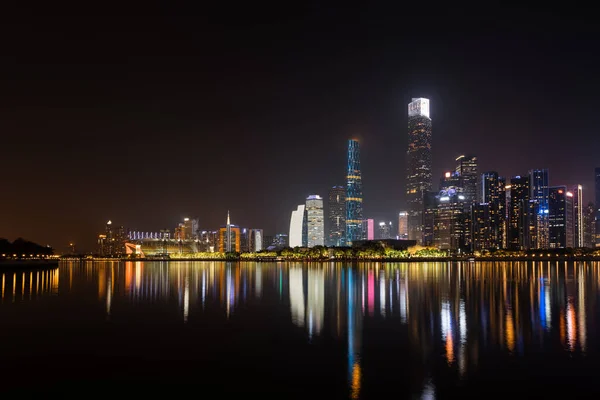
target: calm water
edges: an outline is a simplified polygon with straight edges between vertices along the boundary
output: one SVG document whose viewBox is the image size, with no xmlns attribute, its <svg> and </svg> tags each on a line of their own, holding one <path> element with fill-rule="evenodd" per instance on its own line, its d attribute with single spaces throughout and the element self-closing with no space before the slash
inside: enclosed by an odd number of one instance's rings
<svg viewBox="0 0 600 400">
<path fill-rule="evenodd" d="M 64 263 L 57 270 L 1 273 L 0 328 L 1 389 L 18 391 L 23 398 L 38 391 L 76 397 L 96 395 L 179 393 L 210 399 L 236 394 L 275 394 L 285 398 L 443 398 L 500 395 L 514 398 L 543 397 L 564 393 L 577 398 L 600 396 L 599 308 L 600 263 L 541 262 L 537 263 L 333 263 L 329 264 L 189 262 L 173 263 L 147 262 Z"/>
</svg>

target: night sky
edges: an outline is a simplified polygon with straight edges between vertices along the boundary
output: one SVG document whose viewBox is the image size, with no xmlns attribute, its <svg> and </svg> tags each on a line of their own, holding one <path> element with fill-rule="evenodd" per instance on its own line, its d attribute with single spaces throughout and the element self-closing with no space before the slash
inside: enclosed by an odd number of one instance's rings
<svg viewBox="0 0 600 400">
<path fill-rule="evenodd" d="M 417 4 L 412 8 L 380 8 L 373 6 L 339 9 L 285 1 L 278 7 L 253 4 L 241 8 L 235 3 L 200 9 L 160 8 L 147 4 L 131 13 L 124 9 L 94 10 L 95 17 L 73 8 L 68 17 L 51 16 L 68 10 L 19 9 L 4 15 L 0 69 L 2 195 L 0 199 L 0 237 L 29 239 L 64 251 L 71 240 L 82 250 L 93 250 L 96 236 L 107 220 L 136 230 L 151 231 L 174 227 L 185 216 L 199 216 L 201 228 L 214 229 L 224 222 L 229 208 L 233 223 L 271 233 L 288 231 L 290 212 L 310 194 L 326 196 L 329 186 L 345 184 L 347 138 L 358 137 L 361 141 L 365 217 L 396 220 L 397 211 L 403 210 L 407 139 L 407 104 L 413 96 L 432 99 L 434 186 L 458 155 L 472 153 L 480 158 L 480 171 L 495 170 L 508 178 L 534 168 L 549 168 L 551 185 L 583 183 L 585 202 L 592 200 L 593 168 L 600 165 L 600 81 L 599 32 L 592 19 L 568 18 L 537 10 L 452 10 Z"/>
</svg>

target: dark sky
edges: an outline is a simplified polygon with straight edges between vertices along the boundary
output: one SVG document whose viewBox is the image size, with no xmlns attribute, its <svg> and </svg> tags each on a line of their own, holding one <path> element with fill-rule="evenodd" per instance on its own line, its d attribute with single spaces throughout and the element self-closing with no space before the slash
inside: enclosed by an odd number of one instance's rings
<svg viewBox="0 0 600 400">
<path fill-rule="evenodd" d="M 288 230 L 290 212 L 313 192 L 325 196 L 330 185 L 344 184 L 346 139 L 357 135 L 361 140 L 365 217 L 391 219 L 403 208 L 407 115 L 406 108 L 412 96 L 432 99 L 434 182 L 464 152 L 478 155 L 481 170 L 497 170 L 503 177 L 526 173 L 529 168 L 549 168 L 551 184 L 583 184 L 585 200 L 592 200 L 593 168 L 600 165 L 600 82 L 599 33 L 594 20 L 526 9 L 452 10 L 419 4 L 394 8 L 373 6 L 337 8 L 282 2 L 280 8 L 253 4 L 240 8 L 235 2 L 201 9 L 161 8 L 150 2 L 137 9 L 88 10 L 32 8 L 4 12 L 0 66 L 0 116 L 2 181 L 0 236 L 12 240 L 19 236 L 64 250 L 69 241 L 75 241 L 81 250 L 92 250 L 96 235 L 107 220 L 139 230 L 173 229 L 184 216 L 198 216 L 202 228 L 217 228 L 230 210 L 233 224 L 265 229 L 267 235 Z"/>
</svg>

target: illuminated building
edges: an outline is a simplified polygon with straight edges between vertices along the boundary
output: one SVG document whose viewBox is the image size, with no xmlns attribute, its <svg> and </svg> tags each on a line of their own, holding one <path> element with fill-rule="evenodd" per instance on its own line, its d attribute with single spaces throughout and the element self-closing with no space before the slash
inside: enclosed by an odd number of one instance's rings
<svg viewBox="0 0 600 400">
<path fill-rule="evenodd" d="M 446 190 L 453 188 L 458 188 L 458 187 L 462 188 L 461 178 L 458 172 L 445 172 L 440 180 L 439 191 Z"/>
<path fill-rule="evenodd" d="M 387 223 L 383 221 L 379 223 L 378 238 L 381 239 L 392 239 L 392 223 L 391 221 Z"/>
<path fill-rule="evenodd" d="M 290 247 L 289 244 L 289 238 L 287 234 L 279 233 L 272 238 L 271 242 L 270 247 L 272 246 L 275 249 L 281 249 L 286 247 Z"/>
<path fill-rule="evenodd" d="M 219 233 L 219 252 L 241 252 L 241 235 L 240 228 L 230 223 L 229 210 L 227 216 L 227 222 L 225 226 L 220 228 Z"/>
<path fill-rule="evenodd" d="M 179 224 L 179 234 L 175 237 L 184 240 L 193 240 L 198 238 L 198 219 L 196 218 L 191 219 L 186 217 L 183 222 Z"/>
<path fill-rule="evenodd" d="M 478 166 L 477 157 L 472 155 L 465 156 L 464 154 L 456 158 L 457 165 L 454 173 L 460 178 L 460 187 L 462 187 L 465 198 L 465 211 L 467 211 L 472 203 L 479 202 L 478 193 Z"/>
<path fill-rule="evenodd" d="M 503 241 L 506 219 L 506 204 L 505 183 L 503 178 L 499 177 L 497 172 L 492 171 L 482 174 L 481 183 L 482 184 L 481 199 L 482 203 L 488 204 L 488 210 L 490 229 L 490 236 L 489 240 L 490 248 L 500 249 L 505 247 Z"/>
<path fill-rule="evenodd" d="M 292 211 L 291 215 L 289 237 L 289 246 L 293 248 L 296 247 L 303 247 L 303 230 L 305 210 L 305 205 L 303 204 L 297 206 L 297 210 Z"/>
<path fill-rule="evenodd" d="M 596 210 L 594 204 L 590 202 L 584 209 L 584 247 L 591 248 L 595 247 L 595 214 Z"/>
<path fill-rule="evenodd" d="M 583 203 L 582 185 L 576 185 L 571 192 L 573 196 L 573 247 L 584 247 L 584 209 L 585 207 Z"/>
<path fill-rule="evenodd" d="M 398 235 L 399 239 L 406 240 L 408 239 L 408 213 L 405 211 L 403 211 L 399 213 L 398 222 Z"/>
<path fill-rule="evenodd" d="M 306 200 L 307 238 L 307 247 L 324 246 L 324 222 L 323 199 L 320 195 L 309 195 Z"/>
<path fill-rule="evenodd" d="M 430 191 L 432 187 L 432 168 L 431 147 L 432 125 L 429 110 L 429 99 L 421 98 L 413 98 L 408 105 L 408 140 L 407 163 L 407 175 L 406 192 L 407 198 L 409 237 L 410 240 L 417 240 L 418 244 L 423 244 L 423 218 L 424 208 L 423 199 L 424 193 Z"/>
<path fill-rule="evenodd" d="M 467 227 L 469 218 L 464 210 L 465 197 L 460 190 L 454 189 L 442 190 L 436 198 L 437 204 L 434 213 L 434 219 L 433 242 L 438 249 L 462 252 L 467 251 L 466 238 L 468 231 Z"/>
<path fill-rule="evenodd" d="M 360 151 L 359 142 L 354 139 L 349 139 L 348 144 L 347 175 L 346 196 L 346 240 L 347 244 L 351 245 L 352 241 L 363 239 L 362 221 L 363 219 L 363 200 L 362 183 L 360 161 Z"/>
<path fill-rule="evenodd" d="M 375 235 L 374 234 L 374 220 L 372 219 L 364 219 L 362 222 L 362 231 L 365 235 L 366 236 L 366 240 L 374 240 Z"/>
<path fill-rule="evenodd" d="M 438 203 L 437 198 L 439 192 L 429 191 L 425 191 L 423 197 L 423 230 L 422 234 L 423 240 L 422 245 L 427 246 L 432 246 L 434 241 L 434 222 L 435 214 L 437 207 Z"/>
<path fill-rule="evenodd" d="M 535 241 L 531 243 L 531 248 L 542 249 L 547 249 L 549 246 L 549 221 L 548 217 L 549 187 L 549 173 L 547 169 L 529 170 L 530 194 L 530 200 L 537 201 L 537 214 L 530 219 L 530 230 L 535 229 L 537 233 Z"/>
<path fill-rule="evenodd" d="M 600 166 L 595 169 L 595 205 L 596 209 L 595 216 L 595 246 L 600 248 Z"/>
<path fill-rule="evenodd" d="M 472 244 L 474 252 L 492 248 L 496 245 L 494 233 L 495 233 L 492 228 L 493 223 L 493 219 L 491 215 L 491 211 L 492 207 L 487 203 L 481 203 L 477 204 L 473 204 L 471 208 L 472 216 L 471 215 L 472 227 Z"/>
<path fill-rule="evenodd" d="M 568 247 L 568 230 L 569 208 L 572 204 L 572 200 L 568 200 L 568 194 L 566 186 L 549 187 L 549 244 L 550 248 L 564 248 Z"/>
<path fill-rule="evenodd" d="M 528 214 L 530 189 L 529 188 L 529 176 L 516 176 L 511 178 L 510 191 L 510 203 L 508 225 L 508 247 L 512 250 L 522 250 L 527 248 Z"/>
<path fill-rule="evenodd" d="M 346 189 L 342 186 L 334 186 L 329 191 L 328 214 L 328 246 L 337 247 L 345 245 L 346 225 Z"/>
<path fill-rule="evenodd" d="M 264 242 L 263 229 L 249 229 L 249 251 L 253 252 L 257 252 L 262 250 L 266 247 Z"/>
</svg>

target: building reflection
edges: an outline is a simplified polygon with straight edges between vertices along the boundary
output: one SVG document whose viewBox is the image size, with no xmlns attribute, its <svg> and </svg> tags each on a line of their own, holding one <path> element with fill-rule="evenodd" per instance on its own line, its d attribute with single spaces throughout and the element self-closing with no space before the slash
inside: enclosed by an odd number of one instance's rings
<svg viewBox="0 0 600 400">
<path fill-rule="evenodd" d="M 588 328 L 594 324 L 587 319 L 594 315 L 600 281 L 600 263 L 520 262 L 449 263 L 443 262 L 409 263 L 297 263 L 155 262 L 131 262 L 80 263 L 65 264 L 56 270 L 0 274 L 2 303 L 29 301 L 44 295 L 66 295 L 96 287 L 88 293 L 96 295 L 108 318 L 112 318 L 128 305 L 163 303 L 174 309 L 182 323 L 191 323 L 205 312 L 218 312 L 225 318 L 235 318 L 238 313 L 251 312 L 252 307 L 285 309 L 287 323 L 303 330 L 310 341 L 319 337 L 332 336 L 347 346 L 347 378 L 350 398 L 359 398 L 370 368 L 377 368 L 363 362 L 363 329 L 373 321 L 399 334 L 398 341 L 406 345 L 406 360 L 421 360 L 410 370 L 417 385 L 413 390 L 429 398 L 435 398 L 435 372 L 431 366 L 438 363 L 441 355 L 447 368 L 465 378 L 476 370 L 480 357 L 486 353 L 500 351 L 512 357 L 521 357 L 524 348 L 544 350 L 561 344 L 567 352 L 585 352 L 588 345 Z"/>
</svg>

